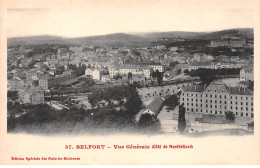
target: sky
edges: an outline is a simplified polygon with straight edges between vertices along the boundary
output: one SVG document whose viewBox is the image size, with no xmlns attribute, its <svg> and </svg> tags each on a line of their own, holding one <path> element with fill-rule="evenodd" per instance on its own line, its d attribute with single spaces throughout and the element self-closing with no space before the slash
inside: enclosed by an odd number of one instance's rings
<svg viewBox="0 0 260 168">
<path fill-rule="evenodd" d="M 17 37 L 39 35 L 51 35 L 65 37 L 78 37 L 116 33 L 131 33 L 148 32 L 181 31 L 206 32 L 235 28 L 253 28 L 253 11 L 241 9 L 224 9 L 174 8 L 170 6 L 119 6 L 99 6 L 90 6 L 82 8 L 44 9 L 27 9 L 23 8 L 13 9 L 9 9 L 7 13 L 7 37 Z"/>
</svg>

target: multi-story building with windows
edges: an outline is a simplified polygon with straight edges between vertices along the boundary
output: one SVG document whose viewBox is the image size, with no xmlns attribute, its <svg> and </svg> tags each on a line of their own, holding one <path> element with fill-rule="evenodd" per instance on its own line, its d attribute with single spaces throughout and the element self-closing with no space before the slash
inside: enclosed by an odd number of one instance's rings
<svg viewBox="0 0 260 168">
<path fill-rule="evenodd" d="M 224 82 L 216 81 L 207 86 L 196 85 L 188 86 L 182 88 L 182 93 L 180 97 L 181 104 L 182 102 L 186 108 L 186 112 L 191 112 L 205 114 L 210 114 L 225 115 L 226 112 L 229 111 L 233 112 L 236 116 L 245 117 L 249 117 L 253 118 L 254 116 L 253 96 L 253 92 L 247 88 L 235 87 L 230 87 L 223 83 Z"/>
<path fill-rule="evenodd" d="M 109 73 L 111 78 L 116 76 L 117 74 L 122 75 L 127 75 L 130 71 L 132 74 L 141 75 L 141 74 L 145 75 L 146 78 L 148 78 L 150 77 L 150 73 L 151 69 L 154 71 L 159 70 L 157 71 L 162 72 L 163 70 L 163 65 L 162 67 L 161 63 L 151 62 L 139 62 L 137 63 L 131 63 L 125 64 L 122 66 L 114 68 L 116 67 L 114 67 L 109 69 Z"/>
<path fill-rule="evenodd" d="M 253 81 L 254 79 L 254 73 L 253 68 L 244 68 L 240 70 L 240 81 Z"/>
</svg>

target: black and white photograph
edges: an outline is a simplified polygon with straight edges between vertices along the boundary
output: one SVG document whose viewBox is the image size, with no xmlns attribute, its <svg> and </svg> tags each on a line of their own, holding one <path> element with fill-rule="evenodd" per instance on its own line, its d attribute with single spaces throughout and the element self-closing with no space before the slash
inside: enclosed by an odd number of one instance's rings
<svg viewBox="0 0 260 168">
<path fill-rule="evenodd" d="M 123 134 L 176 135 L 195 137 L 218 135 L 254 135 L 254 38 L 253 13 L 249 10 L 201 10 L 173 9 L 167 8 L 163 11 L 138 15 L 143 9 L 138 7 L 134 13 L 130 8 L 123 8 L 116 10 L 101 7 L 94 11 L 90 7 L 84 10 L 66 9 L 7 9 L 7 132 L 14 134 L 19 133 L 47 135 L 63 134 L 68 135 L 96 134 L 100 135 Z M 215 19 L 209 20 L 210 15 Z"/>
</svg>

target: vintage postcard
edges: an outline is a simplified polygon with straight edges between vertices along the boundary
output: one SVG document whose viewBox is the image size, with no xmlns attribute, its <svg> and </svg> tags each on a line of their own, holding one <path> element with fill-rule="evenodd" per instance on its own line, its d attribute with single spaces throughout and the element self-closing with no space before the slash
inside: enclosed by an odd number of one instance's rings
<svg viewBox="0 0 260 168">
<path fill-rule="evenodd" d="M 260 164 L 260 156 L 259 99 L 258 78 L 259 33 L 260 5 L 259 1 L 232 1 L 212 1 L 200 0 L 196 1 L 160 0 L 104 1 L 58 0 L 54 1 L 8 0 L 1 2 L 1 58 L 0 141 L 0 164 L 26 165 L 55 164 L 138 164 L 144 165 L 172 164 Z"/>
</svg>

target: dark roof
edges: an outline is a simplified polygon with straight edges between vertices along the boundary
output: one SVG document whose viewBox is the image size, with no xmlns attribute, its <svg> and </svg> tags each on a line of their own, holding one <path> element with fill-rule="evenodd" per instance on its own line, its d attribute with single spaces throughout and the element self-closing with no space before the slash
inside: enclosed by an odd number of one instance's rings
<svg viewBox="0 0 260 168">
<path fill-rule="evenodd" d="M 200 85 L 190 85 L 192 86 L 187 86 L 182 88 L 183 91 L 188 92 L 203 92 L 204 90 L 204 86 Z"/>
<path fill-rule="evenodd" d="M 152 101 L 147 107 L 145 110 L 149 109 L 150 110 L 156 114 L 154 115 L 158 115 L 161 109 L 162 105 L 164 101 L 165 100 L 161 97 L 158 97 Z"/>
<path fill-rule="evenodd" d="M 249 82 L 245 81 L 241 81 L 237 84 L 244 85 L 249 85 Z"/>
<path fill-rule="evenodd" d="M 207 66 L 211 65 L 211 62 L 194 62 L 190 63 L 190 66 Z"/>
<path fill-rule="evenodd" d="M 230 94 L 237 95 L 253 95 L 253 91 L 249 90 L 251 89 L 246 88 L 234 87 L 230 87 L 230 91 L 229 89 Z"/>
</svg>

